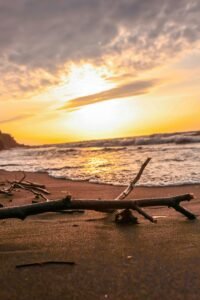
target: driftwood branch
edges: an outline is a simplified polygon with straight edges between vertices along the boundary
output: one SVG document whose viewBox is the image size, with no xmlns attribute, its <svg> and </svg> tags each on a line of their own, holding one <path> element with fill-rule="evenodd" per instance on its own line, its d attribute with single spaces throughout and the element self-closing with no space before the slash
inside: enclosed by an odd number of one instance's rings
<svg viewBox="0 0 200 300">
<path fill-rule="evenodd" d="M 13 218 L 18 218 L 24 220 L 27 216 L 32 215 L 48 212 L 56 212 L 62 210 L 68 210 L 77 209 L 81 210 L 84 209 L 88 210 L 109 209 L 132 209 L 137 211 L 151 221 L 155 221 L 148 218 L 145 212 L 143 212 L 142 207 L 159 206 L 165 206 L 173 208 L 184 215 L 189 219 L 192 220 L 196 218 L 195 215 L 181 207 L 180 204 L 181 201 L 189 201 L 193 199 L 193 194 L 186 194 L 182 195 L 166 198 L 145 199 L 125 200 L 71 200 L 71 196 L 68 196 L 63 199 L 40 203 L 28 205 L 13 207 L 4 208 L 0 208 L 0 219 Z"/>
<path fill-rule="evenodd" d="M 130 182 L 126 189 L 118 195 L 115 199 L 116 200 L 122 200 L 126 198 L 132 191 L 134 188 L 136 184 L 140 179 L 145 169 L 149 162 L 150 162 L 151 158 L 147 158 L 140 168 L 137 174 L 134 179 Z M 112 213 L 111 218 L 115 217 L 114 218 L 117 223 L 121 223 L 130 222 L 137 224 L 138 222 L 136 217 L 134 216 L 129 212 L 123 212 L 123 210 L 114 210 Z M 138 213 L 143 215 L 146 218 L 155 223 L 156 221 L 148 214 L 142 210 L 138 208 L 139 209 L 135 209 Z"/>
</svg>

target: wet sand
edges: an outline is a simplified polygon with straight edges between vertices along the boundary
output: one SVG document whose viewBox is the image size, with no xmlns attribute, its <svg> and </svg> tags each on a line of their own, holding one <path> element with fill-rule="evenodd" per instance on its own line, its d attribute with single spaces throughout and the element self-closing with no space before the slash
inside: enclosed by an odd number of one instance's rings
<svg viewBox="0 0 200 300">
<path fill-rule="evenodd" d="M 30 217 L 23 221 L 12 219 L 0 221 L 0 299 L 4 300 L 17 299 L 124 299 L 199 299 L 200 257 L 200 220 L 190 221 L 172 209 L 160 208 L 146 208 L 149 213 L 157 218 L 158 224 L 153 224 L 139 216 L 140 224 L 135 226 L 120 226 L 104 219 L 105 214 L 91 211 L 80 214 L 67 215 L 56 213 L 48 213 Z M 27 180 L 44 183 L 51 194 L 48 198 L 53 199 L 61 198 L 69 193 L 76 199 L 86 198 L 91 199 L 113 199 L 125 188 L 123 187 L 76 182 L 50 178 L 47 174 L 27 173 Z M 167 196 L 186 193 L 193 193 L 196 198 L 189 203 L 184 203 L 184 207 L 187 207 L 198 216 L 200 209 L 200 185 L 189 185 L 176 187 L 150 188 L 138 187 L 129 195 L 128 199 Z M 0 194 L 0 202 L 5 206 L 21 205 L 32 202 L 33 196 L 30 192 L 17 191 L 11 201 L 6 197 Z M 45 261 L 72 261 L 75 265 L 49 265 L 30 267 L 17 269 L 15 265 Z M 0 171 L 0 181 L 12 180 L 21 178 L 21 173 Z"/>
</svg>

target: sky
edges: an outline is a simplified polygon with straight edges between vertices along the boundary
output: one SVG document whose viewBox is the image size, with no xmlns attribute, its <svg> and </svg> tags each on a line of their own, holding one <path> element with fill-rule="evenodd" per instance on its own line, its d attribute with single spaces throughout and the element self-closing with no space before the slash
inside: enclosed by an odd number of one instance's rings
<svg viewBox="0 0 200 300">
<path fill-rule="evenodd" d="M 18 142 L 28 144 L 45 144 L 105 138 L 123 137 L 165 132 L 200 130 L 200 0 L 194 0 L 142 0 L 7 0 L 0 0 L 0 130 L 12 134 Z"/>
</svg>

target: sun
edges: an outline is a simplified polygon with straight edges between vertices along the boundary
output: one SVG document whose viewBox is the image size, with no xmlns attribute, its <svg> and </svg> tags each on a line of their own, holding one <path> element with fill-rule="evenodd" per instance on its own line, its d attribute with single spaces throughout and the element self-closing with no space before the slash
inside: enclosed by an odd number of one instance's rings
<svg viewBox="0 0 200 300">
<path fill-rule="evenodd" d="M 117 84 L 107 79 L 113 77 L 113 73 L 105 67 L 98 67 L 88 63 L 84 63 L 79 65 L 75 64 L 71 64 L 67 69 L 63 69 L 60 76 L 60 83 L 50 90 L 51 97 L 53 95 L 54 99 L 60 102 L 67 102 L 67 101 L 77 97 L 85 96 L 93 94 L 107 90 L 116 86 Z"/>
<path fill-rule="evenodd" d="M 73 66 L 69 75 L 68 87 L 67 87 L 72 93 L 77 94 L 82 96 L 91 94 L 99 92 L 108 88 L 112 84 L 110 84 L 105 80 L 104 76 L 105 68 L 103 71 L 103 68 L 98 69 L 93 66 L 89 64 L 85 64 L 85 65 L 79 67 L 75 66 Z"/>
</svg>

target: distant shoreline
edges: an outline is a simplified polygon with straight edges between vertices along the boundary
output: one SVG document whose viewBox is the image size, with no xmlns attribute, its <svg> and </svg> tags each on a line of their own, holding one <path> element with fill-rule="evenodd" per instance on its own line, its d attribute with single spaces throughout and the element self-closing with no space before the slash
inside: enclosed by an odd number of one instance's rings
<svg viewBox="0 0 200 300">
<path fill-rule="evenodd" d="M 136 136 L 120 137 L 114 138 L 98 139 L 69 142 L 56 143 L 40 144 L 34 145 L 18 144 L 17 148 L 18 147 L 35 148 L 52 147 L 56 146 L 60 147 L 64 146 L 75 147 L 103 147 L 104 145 L 109 147 L 122 146 L 139 146 L 148 145 L 165 144 L 169 143 L 180 144 L 200 143 L 200 129 L 195 131 L 185 131 L 165 133 L 160 133 L 148 134 Z M 122 143 L 119 142 L 122 141 Z"/>
</svg>

